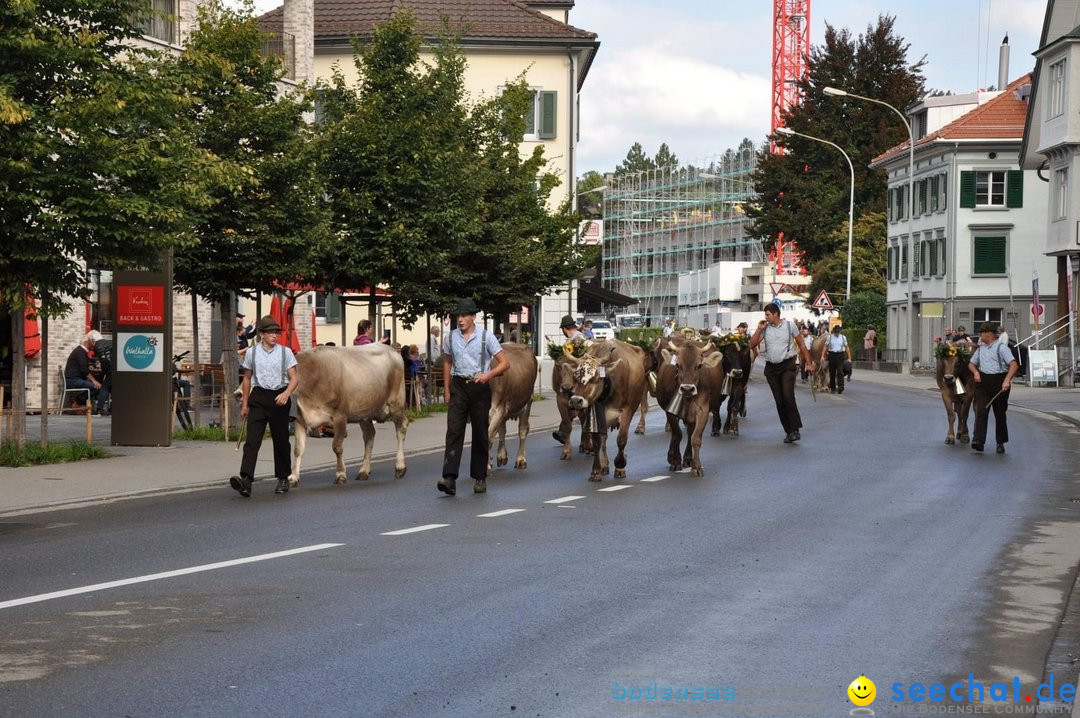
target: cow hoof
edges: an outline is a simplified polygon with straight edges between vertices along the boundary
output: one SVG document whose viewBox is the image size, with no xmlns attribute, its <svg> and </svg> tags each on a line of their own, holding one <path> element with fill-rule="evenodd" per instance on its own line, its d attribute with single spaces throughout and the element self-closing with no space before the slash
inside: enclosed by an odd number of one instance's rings
<svg viewBox="0 0 1080 718">
<path fill-rule="evenodd" d="M 336 485 L 342 485 L 346 484 L 346 477 L 343 475 L 337 475 L 333 483 Z"/>
<path fill-rule="evenodd" d="M 560 455 L 560 459 L 566 461 L 564 460 L 568 460 L 571 458 L 571 454 L 569 451 L 565 451 Z"/>
<path fill-rule="evenodd" d="M 362 471 L 358 471 L 356 478 L 357 481 L 365 481 L 370 478 L 370 474 Z"/>
<path fill-rule="evenodd" d="M 703 477 L 703 469 L 699 467 L 698 468 L 694 468 L 691 470 L 691 474 L 696 477 Z"/>
<path fill-rule="evenodd" d="M 626 473 L 625 469 L 614 469 L 614 479 L 626 479 Z"/>
<path fill-rule="evenodd" d="M 395 468 L 394 476 L 396 480 L 402 478 L 406 475 L 407 468 L 403 466 L 404 467 Z"/>
<path fill-rule="evenodd" d="M 645 431 L 643 427 L 639 427 L 635 429 L 635 434 L 637 434 L 641 435 L 645 434 Z"/>
<path fill-rule="evenodd" d="M 965 444 L 969 443 L 970 439 L 968 436 L 962 436 L 960 439 L 961 443 Z"/>
<path fill-rule="evenodd" d="M 291 476 L 289 477 L 288 477 L 290 484 L 290 488 L 294 488 L 299 485 L 299 481 L 298 477 L 295 477 Z"/>
<path fill-rule="evenodd" d="M 955 439 L 951 437 L 947 437 L 949 438 L 946 438 L 944 443 L 947 445 L 951 445 L 955 444 Z"/>
<path fill-rule="evenodd" d="M 711 432 L 711 436 L 714 437 L 719 436 L 721 432 L 717 430 L 712 430 Z M 726 433 L 728 432 L 723 432 Z"/>
<path fill-rule="evenodd" d="M 515 462 L 515 469 L 527 469 L 527 462 L 524 458 Z"/>
<path fill-rule="evenodd" d="M 501 457 L 501 456 L 497 458 L 497 466 L 500 467 L 505 466 L 508 462 L 508 458 L 506 457 Z"/>
<path fill-rule="evenodd" d="M 599 474 L 591 474 L 588 480 L 591 482 L 599 482 L 603 479 L 602 478 Z"/>
</svg>

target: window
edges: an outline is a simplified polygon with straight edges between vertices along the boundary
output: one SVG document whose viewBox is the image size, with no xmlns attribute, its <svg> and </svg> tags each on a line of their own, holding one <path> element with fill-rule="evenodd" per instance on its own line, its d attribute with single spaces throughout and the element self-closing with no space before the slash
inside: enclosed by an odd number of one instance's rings
<svg viewBox="0 0 1080 718">
<path fill-rule="evenodd" d="M 179 42 L 177 21 L 178 11 L 176 5 L 178 0 L 148 0 L 145 11 L 139 14 L 134 23 L 137 29 L 145 36 L 175 44 Z"/>
<path fill-rule="evenodd" d="M 908 275 L 908 247 L 906 238 L 904 238 L 901 245 L 900 274 L 900 279 L 906 279 Z"/>
<path fill-rule="evenodd" d="M 929 196 L 929 212 L 937 212 L 939 205 L 939 183 L 940 177 L 939 175 L 935 175 L 928 180 L 928 188 L 927 193 Z"/>
<path fill-rule="evenodd" d="M 973 274 L 978 275 L 1004 276 L 1007 271 L 1007 238 L 1003 236 L 975 236 L 973 242 Z"/>
<path fill-rule="evenodd" d="M 941 193 L 940 210 L 944 211 L 947 206 L 947 197 L 948 175 L 943 173 L 940 177 L 940 187 Z"/>
<path fill-rule="evenodd" d="M 556 137 L 557 111 L 557 93 L 552 91 L 533 90 L 533 101 L 526 115 L 525 139 L 552 139 Z"/>
<path fill-rule="evenodd" d="M 946 274 L 947 261 L 946 244 L 946 239 L 943 233 L 940 233 L 937 239 L 938 251 L 939 249 L 938 270 L 937 276 L 944 277 Z"/>
<path fill-rule="evenodd" d="M 924 242 L 925 271 L 922 276 L 929 277 L 936 276 L 938 267 L 938 254 L 937 243 L 934 239 Z"/>
<path fill-rule="evenodd" d="M 1047 117 L 1050 118 L 1058 117 L 1064 113 L 1065 105 L 1065 58 L 1050 65 L 1048 82 L 1049 90 L 1047 105 Z"/>
<path fill-rule="evenodd" d="M 916 183 L 918 202 L 918 215 L 922 215 L 927 213 L 928 203 L 928 180 L 924 179 Z"/>
<path fill-rule="evenodd" d="M 88 268 L 90 293 L 87 301 L 90 311 L 90 328 L 107 334 L 113 331 L 113 312 L 112 303 L 113 275 L 111 271 L 97 268 Z"/>
<path fill-rule="evenodd" d="M 964 208 L 980 208 L 999 207 L 1018 208 L 1023 206 L 1023 170 L 990 170 L 986 171 L 961 171 L 960 194 L 960 206 Z"/>
<path fill-rule="evenodd" d="M 322 323 L 341 323 L 341 308 L 340 295 L 335 293 L 319 292 L 315 292 L 315 298 L 314 309 L 316 318 L 324 320 Z"/>
<path fill-rule="evenodd" d="M 1068 167 L 1062 167 L 1054 171 L 1055 201 L 1054 211 L 1056 220 L 1066 219 L 1068 207 Z"/>
<path fill-rule="evenodd" d="M 977 331 L 979 325 L 984 322 L 990 322 L 999 325 L 1002 323 L 1002 308 L 975 308 L 973 314 L 972 319 L 973 327 L 972 332 Z"/>
</svg>

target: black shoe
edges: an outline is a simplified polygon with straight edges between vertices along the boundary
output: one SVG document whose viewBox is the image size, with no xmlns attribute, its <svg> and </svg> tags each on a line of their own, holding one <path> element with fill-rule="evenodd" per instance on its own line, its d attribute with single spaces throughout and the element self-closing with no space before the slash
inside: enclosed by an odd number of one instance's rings
<svg viewBox="0 0 1080 718">
<path fill-rule="evenodd" d="M 456 479 L 452 477 L 443 477 L 438 481 L 437 486 L 438 489 L 450 496 L 454 496 L 456 493 Z"/>
<path fill-rule="evenodd" d="M 252 484 L 251 479 L 245 476 L 241 476 L 233 475 L 229 480 L 232 488 L 239 492 L 242 497 L 250 497 Z"/>
<path fill-rule="evenodd" d="M 783 443 L 794 443 L 795 439 L 794 438 L 793 439 L 794 435 L 793 433 L 788 433 L 783 441 Z"/>
<path fill-rule="evenodd" d="M 996 449 L 996 453 L 1000 454 L 1004 454 L 1005 452 L 1005 447 L 1003 443 L 998 443 Z"/>
<path fill-rule="evenodd" d="M 290 483 L 287 478 L 283 478 L 278 480 L 274 493 L 277 494 L 284 494 L 288 492 L 290 488 Z"/>
<path fill-rule="evenodd" d="M 486 479 L 476 479 L 474 482 L 474 493 L 486 493 Z"/>
<path fill-rule="evenodd" d="M 799 431 L 797 430 L 791 433 L 792 439 L 792 441 L 797 441 L 801 440 L 801 436 Z"/>
<path fill-rule="evenodd" d="M 843 390 L 845 389 L 841 388 L 837 390 L 837 394 L 841 394 L 845 391 Z"/>
<path fill-rule="evenodd" d="M 975 451 L 982 452 L 984 447 L 982 443 L 972 442 L 970 447 Z"/>
</svg>

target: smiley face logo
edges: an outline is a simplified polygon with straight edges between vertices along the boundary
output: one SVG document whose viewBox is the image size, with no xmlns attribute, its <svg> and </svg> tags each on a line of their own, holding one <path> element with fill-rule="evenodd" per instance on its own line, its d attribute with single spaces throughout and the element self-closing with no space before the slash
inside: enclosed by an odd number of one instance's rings
<svg viewBox="0 0 1080 718">
<path fill-rule="evenodd" d="M 864 707 L 873 702 L 876 696 L 876 685 L 869 679 L 861 675 L 852 681 L 847 690 L 848 696 L 852 703 L 858 706 Z"/>
</svg>

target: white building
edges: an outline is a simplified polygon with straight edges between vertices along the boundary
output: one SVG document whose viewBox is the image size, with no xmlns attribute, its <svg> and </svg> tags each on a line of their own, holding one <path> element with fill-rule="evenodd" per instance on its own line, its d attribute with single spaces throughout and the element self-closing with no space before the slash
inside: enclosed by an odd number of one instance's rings
<svg viewBox="0 0 1080 718">
<path fill-rule="evenodd" d="M 1005 325 L 1013 337 L 1023 338 L 1032 334 L 1032 276 L 1053 277 L 1055 263 L 1043 254 L 1048 189 L 1034 171 L 1021 169 L 1018 159 L 1032 76 L 1024 75 L 1000 92 L 929 98 L 909 109 L 915 135 L 914 204 L 908 196 L 909 147 L 907 141 L 885 152 L 870 164 L 888 172 L 887 295 L 888 309 L 886 359 L 930 363 L 934 338 L 946 327 L 964 326 L 970 334 L 984 320 Z M 1048 316 L 1056 312 L 1054 297 L 1041 297 Z M 908 240 L 910 211 L 914 250 L 909 257 Z M 915 321 L 910 322 L 907 313 L 909 288 Z"/>
</svg>

